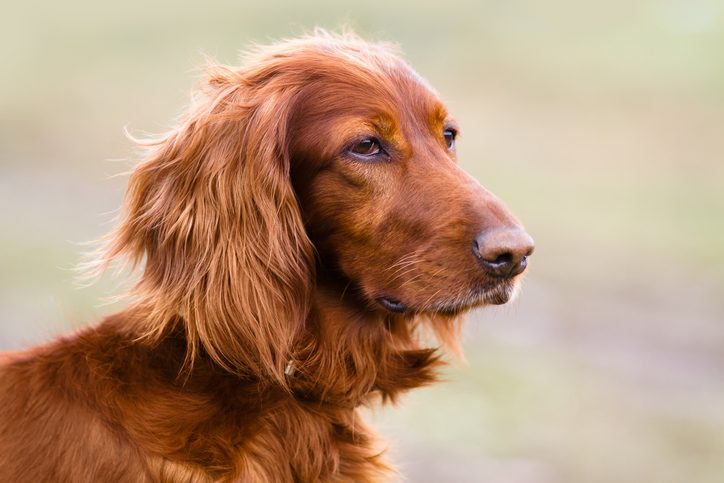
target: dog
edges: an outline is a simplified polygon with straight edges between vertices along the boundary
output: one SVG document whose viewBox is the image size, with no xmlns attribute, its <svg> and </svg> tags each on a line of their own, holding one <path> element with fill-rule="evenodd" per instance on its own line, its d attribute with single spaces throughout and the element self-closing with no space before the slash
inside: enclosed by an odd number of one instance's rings
<svg viewBox="0 0 724 483">
<path fill-rule="evenodd" d="M 318 33 L 251 51 L 241 68 L 214 65 L 177 127 L 165 136 L 143 142 L 147 154 L 130 175 L 124 208 L 116 229 L 106 237 L 91 270 L 98 273 L 119 262 L 139 269 L 127 308 L 76 334 L 0 358 L 0 482 L 249 482 L 386 481 L 396 474 L 384 458 L 384 446 L 358 416 L 359 406 L 394 401 L 404 392 L 433 382 L 441 362 L 439 350 L 421 343 L 420 330 L 432 330 L 440 343 L 456 351 L 460 316 L 473 307 L 507 302 L 515 293 L 534 246 L 531 238 L 503 203 L 456 164 L 456 145 L 459 127 L 433 89 L 387 44 L 367 42 L 351 34 Z"/>
</svg>

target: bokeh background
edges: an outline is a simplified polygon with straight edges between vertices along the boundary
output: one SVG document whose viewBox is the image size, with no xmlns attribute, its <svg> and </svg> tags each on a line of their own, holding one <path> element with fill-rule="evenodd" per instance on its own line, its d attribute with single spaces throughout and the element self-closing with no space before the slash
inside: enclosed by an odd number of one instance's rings
<svg viewBox="0 0 724 483">
<path fill-rule="evenodd" d="M 324 27 L 350 26 L 367 38 L 397 41 L 413 66 L 437 88 L 464 128 L 458 146 L 461 163 L 518 214 L 538 243 L 521 298 L 512 305 L 471 314 L 465 328 L 466 365 L 455 361 L 446 372 L 447 383 L 409 394 L 398 408 L 372 411 L 373 422 L 391 442 L 391 456 L 411 482 L 579 483 L 724 482 L 724 58 L 724 4 L 716 0 L 578 2 L 573 0 L 297 2 L 66 1 L 60 2 L 17 2 L 3 6 L 0 40 L 0 349 L 23 348 L 87 323 L 117 308 L 98 303 L 116 289 L 111 278 L 83 291 L 74 287 L 72 270 L 86 241 L 104 234 L 122 198 L 126 177 L 112 177 L 132 166 L 134 147 L 123 135 L 124 125 L 133 133 L 164 132 L 186 105 L 206 54 L 234 65 L 238 50 L 255 41 L 262 43 Z"/>
</svg>

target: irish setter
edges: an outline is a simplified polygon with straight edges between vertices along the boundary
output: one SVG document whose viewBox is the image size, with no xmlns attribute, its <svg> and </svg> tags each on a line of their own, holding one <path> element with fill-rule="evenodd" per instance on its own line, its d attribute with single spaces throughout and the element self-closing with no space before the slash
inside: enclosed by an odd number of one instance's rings
<svg viewBox="0 0 724 483">
<path fill-rule="evenodd" d="M 430 86 L 386 45 L 368 43 L 353 36 L 321 33 L 256 50 L 239 69 L 216 65 L 177 128 L 164 137 L 145 143 L 149 153 L 131 174 L 122 218 L 99 254 L 97 271 L 120 260 L 141 268 L 128 308 L 78 333 L 29 350 L 0 356 L 0 482 L 249 482 L 380 481 L 394 475 L 373 432 L 359 419 L 358 406 L 394 400 L 403 392 L 434 381 L 440 354 L 420 341 L 419 330 L 432 329 L 441 343 L 455 349 L 459 317 L 473 306 L 505 303 L 515 292 L 534 243 L 504 204 L 456 165 L 457 124 Z"/>
</svg>

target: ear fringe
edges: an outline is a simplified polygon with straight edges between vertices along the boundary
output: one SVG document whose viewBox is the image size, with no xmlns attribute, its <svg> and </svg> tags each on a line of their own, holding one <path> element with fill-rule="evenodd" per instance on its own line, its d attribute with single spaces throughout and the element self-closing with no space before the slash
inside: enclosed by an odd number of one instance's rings
<svg viewBox="0 0 724 483">
<path fill-rule="evenodd" d="M 288 179 L 289 165 L 286 142 L 286 124 L 291 102 L 289 93 L 275 91 L 271 85 L 265 92 L 240 72 L 218 65 L 209 72 L 209 80 L 178 127 L 162 138 L 136 141 L 149 152 L 131 174 L 124 206 L 124 215 L 116 229 L 102 240 L 103 245 L 81 267 L 90 279 L 98 276 L 117 260 L 126 271 L 142 267 L 140 278 L 131 292 L 134 328 L 140 339 L 156 341 L 182 322 L 187 336 L 189 367 L 202 351 L 230 372 L 287 385 L 283 374 L 293 341 L 306 318 L 313 281 L 313 248 L 306 234 L 294 193 Z"/>
</svg>

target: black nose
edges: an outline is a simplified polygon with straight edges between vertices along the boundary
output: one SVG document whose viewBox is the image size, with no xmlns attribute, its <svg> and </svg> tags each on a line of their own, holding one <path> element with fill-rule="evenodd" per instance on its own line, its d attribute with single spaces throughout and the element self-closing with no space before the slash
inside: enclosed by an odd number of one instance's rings
<svg viewBox="0 0 724 483">
<path fill-rule="evenodd" d="M 534 241 L 522 228 L 496 228 L 483 231 L 475 238 L 473 245 L 474 252 L 488 274 L 494 277 L 503 278 L 510 278 L 523 272 L 527 265 L 527 257 L 532 254 L 534 247 Z"/>
</svg>

